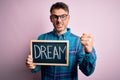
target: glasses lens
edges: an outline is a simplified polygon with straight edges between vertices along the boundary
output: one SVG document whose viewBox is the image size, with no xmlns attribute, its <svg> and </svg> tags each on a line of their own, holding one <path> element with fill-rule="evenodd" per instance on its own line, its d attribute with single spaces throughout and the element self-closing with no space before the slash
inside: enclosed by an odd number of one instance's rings
<svg viewBox="0 0 120 80">
<path fill-rule="evenodd" d="M 53 15 L 55 14 L 51 15 L 52 19 L 54 20 L 58 20 L 59 17 L 61 20 L 65 20 L 66 19 L 68 15 L 67 14 L 59 15 Z"/>
<path fill-rule="evenodd" d="M 59 17 L 63 20 L 65 20 L 67 16 L 66 14 L 62 15 Z"/>
</svg>

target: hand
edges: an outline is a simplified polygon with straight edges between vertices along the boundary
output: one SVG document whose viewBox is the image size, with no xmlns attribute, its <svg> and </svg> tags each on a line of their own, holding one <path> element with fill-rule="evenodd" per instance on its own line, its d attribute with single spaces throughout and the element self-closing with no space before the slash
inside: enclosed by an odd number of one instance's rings
<svg viewBox="0 0 120 80">
<path fill-rule="evenodd" d="M 30 69 L 35 69 L 36 65 L 33 64 L 33 59 L 31 54 L 29 54 L 26 60 L 26 66 Z"/>
<path fill-rule="evenodd" d="M 89 53 L 90 52 L 92 52 L 93 45 L 94 41 L 93 36 L 91 34 L 83 33 L 83 35 L 81 37 L 81 42 L 83 45 L 85 49 L 85 51 Z"/>
</svg>

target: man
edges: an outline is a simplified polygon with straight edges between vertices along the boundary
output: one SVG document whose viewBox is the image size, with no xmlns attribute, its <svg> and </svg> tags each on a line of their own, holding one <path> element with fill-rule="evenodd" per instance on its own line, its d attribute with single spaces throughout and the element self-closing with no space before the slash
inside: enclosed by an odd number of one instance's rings
<svg viewBox="0 0 120 80">
<path fill-rule="evenodd" d="M 50 14 L 50 19 L 54 27 L 54 30 L 48 33 L 40 35 L 38 38 L 38 40 L 69 40 L 69 66 L 43 66 L 33 65 L 32 60 L 31 54 L 30 56 L 29 54 L 26 63 L 27 67 L 34 73 L 35 73 L 41 70 L 42 80 L 78 80 L 78 76 L 77 65 L 78 65 L 80 70 L 87 76 L 91 75 L 94 72 L 96 60 L 96 56 L 95 49 L 93 47 L 93 36 L 89 34 L 85 33 L 84 32 L 80 39 L 80 37 L 75 35 L 72 33 L 71 32 L 70 28 L 67 28 L 68 23 L 70 18 L 68 6 L 64 3 L 62 2 L 58 2 L 54 4 L 51 7 L 50 11 L 51 15 Z"/>
</svg>

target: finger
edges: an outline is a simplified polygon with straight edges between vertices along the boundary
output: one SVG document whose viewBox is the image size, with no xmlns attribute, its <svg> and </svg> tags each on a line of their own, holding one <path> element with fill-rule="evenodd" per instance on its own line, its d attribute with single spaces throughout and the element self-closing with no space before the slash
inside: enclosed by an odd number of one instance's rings
<svg viewBox="0 0 120 80">
<path fill-rule="evenodd" d="M 84 46 L 85 46 L 89 44 L 85 41 L 81 41 L 81 42 L 83 45 Z"/>
<path fill-rule="evenodd" d="M 89 39 L 87 38 L 81 38 L 81 41 L 89 41 Z"/>
<path fill-rule="evenodd" d="M 28 55 L 28 58 L 32 58 L 32 55 Z"/>
<path fill-rule="evenodd" d="M 82 36 L 81 41 L 86 41 L 93 42 L 94 39 L 89 37 L 85 38 L 87 37 L 83 37 Z"/>
<path fill-rule="evenodd" d="M 28 64 L 26 65 L 29 69 L 33 69 L 37 66 L 33 64 L 33 63 L 32 64 Z"/>
<path fill-rule="evenodd" d="M 84 36 L 89 34 L 85 32 L 81 35 L 85 35 Z"/>
<path fill-rule="evenodd" d="M 91 38 L 81 38 L 81 41 L 85 41 L 92 42 L 94 40 Z"/>
<path fill-rule="evenodd" d="M 82 33 L 84 34 L 80 37 L 84 37 L 93 38 L 93 35 L 92 35 L 88 33 Z"/>
<path fill-rule="evenodd" d="M 29 55 L 27 58 L 27 60 L 33 60 L 32 56 Z"/>
<path fill-rule="evenodd" d="M 88 38 L 88 35 L 90 34 L 84 33 L 83 33 L 81 37 L 82 38 Z"/>
<path fill-rule="evenodd" d="M 81 36 L 80 39 L 83 40 L 88 37 L 86 36 Z"/>
<path fill-rule="evenodd" d="M 87 34 L 83 33 L 81 36 L 81 39 L 83 37 L 87 37 Z"/>
<path fill-rule="evenodd" d="M 26 62 L 26 66 L 27 64 L 28 66 L 32 64 L 31 62 Z"/>
<path fill-rule="evenodd" d="M 87 36 L 81 36 L 80 39 L 85 38 L 87 38 Z"/>
<path fill-rule="evenodd" d="M 32 58 L 27 58 L 28 61 L 32 61 L 34 59 Z"/>
<path fill-rule="evenodd" d="M 32 65 L 33 65 L 33 62 L 27 62 L 26 65 L 29 65 L 27 66 Z"/>
<path fill-rule="evenodd" d="M 34 62 L 33 61 L 31 58 L 27 58 L 26 60 L 26 64 L 30 64 Z"/>
<path fill-rule="evenodd" d="M 33 68 L 33 65 L 28 65 L 26 66 L 30 69 Z"/>
<path fill-rule="evenodd" d="M 81 40 L 81 43 L 86 46 L 90 45 L 91 42 L 90 39 L 85 39 L 87 40 Z"/>
<path fill-rule="evenodd" d="M 89 34 L 86 36 L 89 38 L 93 38 L 93 35 Z"/>
<path fill-rule="evenodd" d="M 26 62 L 32 62 L 34 61 L 30 58 L 28 58 L 27 57 Z"/>
<path fill-rule="evenodd" d="M 34 62 L 32 61 L 27 61 L 26 63 L 30 64 Z"/>
<path fill-rule="evenodd" d="M 36 66 L 34 65 L 28 67 L 31 69 L 35 69 Z"/>
</svg>

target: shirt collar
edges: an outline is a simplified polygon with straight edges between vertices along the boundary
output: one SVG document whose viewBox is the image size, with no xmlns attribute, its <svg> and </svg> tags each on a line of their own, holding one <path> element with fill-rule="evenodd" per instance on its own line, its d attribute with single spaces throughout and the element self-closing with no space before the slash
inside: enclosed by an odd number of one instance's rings
<svg viewBox="0 0 120 80">
<path fill-rule="evenodd" d="M 53 29 L 53 34 L 56 36 L 62 36 L 67 37 L 69 34 L 70 36 L 71 30 L 70 28 L 67 28 L 67 32 L 63 33 L 65 34 L 58 35 L 56 31 Z"/>
</svg>

